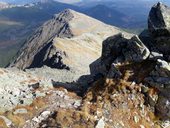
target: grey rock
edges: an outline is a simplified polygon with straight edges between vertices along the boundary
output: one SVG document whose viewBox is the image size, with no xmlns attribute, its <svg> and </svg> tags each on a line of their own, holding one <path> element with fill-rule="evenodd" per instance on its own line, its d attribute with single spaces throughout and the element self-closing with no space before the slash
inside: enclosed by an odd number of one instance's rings
<svg viewBox="0 0 170 128">
<path fill-rule="evenodd" d="M 76 108 L 80 106 L 81 104 L 81 100 L 78 100 L 74 102 L 74 107 L 76 107 Z"/>
<path fill-rule="evenodd" d="M 145 82 L 149 84 L 150 86 L 155 87 L 164 95 L 168 97 L 169 97 L 170 85 L 170 64 L 167 62 L 163 60 L 158 59 L 156 65 L 154 69 L 146 79 L 145 77 Z"/>
<path fill-rule="evenodd" d="M 165 36 L 155 38 L 155 45 L 159 51 L 160 52 L 166 55 L 170 55 L 170 49 L 169 51 L 170 47 L 170 34 L 169 37 L 165 37 Z"/>
<path fill-rule="evenodd" d="M 14 114 L 24 114 L 28 113 L 27 109 L 21 108 L 22 109 L 18 109 L 14 111 Z"/>
<path fill-rule="evenodd" d="M 149 14 L 148 23 L 148 29 L 150 32 L 153 39 L 154 37 L 154 43 L 156 47 L 159 51 L 160 52 L 164 54 L 170 54 L 170 49 L 169 51 L 170 47 L 170 8 L 167 6 L 159 2 L 157 4 L 153 6 Z"/>
<path fill-rule="evenodd" d="M 149 57 L 150 53 L 149 49 L 146 47 L 138 37 L 139 36 L 134 36 L 130 39 L 125 38 L 123 34 L 120 34 L 113 36 L 106 39 L 103 43 L 102 55 L 101 60 L 102 65 L 104 65 L 105 69 L 105 70 L 109 71 L 110 70 L 110 66 L 112 63 L 116 64 L 120 64 L 126 62 L 141 62 Z M 114 67 L 112 67 L 113 69 L 114 71 Z M 111 73 L 110 71 L 109 74 Z M 112 75 L 113 77 L 113 74 Z"/>
<path fill-rule="evenodd" d="M 98 59 L 92 63 L 91 63 L 89 67 L 90 67 L 90 74 L 95 76 L 97 74 L 102 74 L 107 75 L 103 73 L 107 73 L 105 72 L 107 71 L 104 63 L 102 65 L 101 60 L 101 58 L 100 58 Z"/>
<path fill-rule="evenodd" d="M 126 48 L 124 50 L 123 48 L 123 53 L 125 57 L 125 60 L 128 61 L 136 62 L 140 62 L 147 59 L 150 53 L 149 49 L 146 47 L 138 37 L 139 36 L 135 36 L 133 37 L 129 40 Z"/>
<path fill-rule="evenodd" d="M 110 66 L 117 57 L 122 54 L 121 52 L 123 47 L 125 47 L 128 41 L 128 38 L 127 40 L 121 32 L 120 34 L 118 34 L 114 36 L 107 38 L 103 43 L 102 47 L 102 51 L 101 62 L 106 65 L 106 66 L 108 70 L 108 66 L 110 69 Z"/>
<path fill-rule="evenodd" d="M 161 126 L 164 128 L 166 128 L 170 127 L 170 121 L 169 120 L 165 120 L 161 122 Z"/>
<path fill-rule="evenodd" d="M 107 75 L 107 78 L 116 78 L 117 79 L 121 77 L 122 75 L 122 73 L 117 69 L 115 64 L 113 63 L 111 66 L 111 67 Z"/>
<path fill-rule="evenodd" d="M 157 48 L 155 46 L 155 41 L 151 34 L 150 33 L 148 29 L 147 30 L 143 30 L 139 35 L 140 40 L 146 45 L 149 50 L 154 52 L 158 52 Z"/>
<path fill-rule="evenodd" d="M 162 117 L 165 119 L 168 118 L 170 118 L 170 102 L 169 98 L 165 97 L 161 95 L 159 95 L 158 101 L 156 105 L 156 109 L 161 116 Z"/>
<path fill-rule="evenodd" d="M 156 70 L 159 72 L 160 76 L 169 77 L 170 77 L 170 63 L 167 62 L 163 60 L 158 59 L 157 61 Z"/>
<path fill-rule="evenodd" d="M 98 124 L 94 127 L 97 128 L 105 128 L 105 123 L 103 119 L 101 119 L 96 123 Z"/>
<path fill-rule="evenodd" d="M 151 52 L 149 58 L 151 60 L 163 59 L 163 57 L 164 59 L 163 54 L 156 52 Z"/>
<path fill-rule="evenodd" d="M 43 112 L 38 116 L 33 118 L 32 121 L 33 121 L 36 123 L 33 125 L 38 126 L 39 126 L 41 122 L 46 120 L 54 113 L 49 111 L 45 111 Z"/>
<path fill-rule="evenodd" d="M 155 106 L 158 100 L 159 95 L 157 94 L 148 95 L 150 94 L 147 95 L 149 105 L 152 107 L 156 107 Z"/>
<path fill-rule="evenodd" d="M 65 93 L 62 91 L 56 91 L 56 94 L 62 98 L 64 97 Z"/>
<path fill-rule="evenodd" d="M 34 89 L 38 89 L 40 87 L 40 83 L 36 83 L 34 84 L 28 85 L 28 87 L 32 87 Z"/>
<path fill-rule="evenodd" d="M 66 69 L 69 70 L 70 68 L 68 65 L 64 64 L 63 60 L 66 56 L 67 57 L 66 53 L 59 50 L 55 47 L 52 45 L 49 50 L 50 51 L 46 52 L 45 59 L 42 61 L 44 61 L 43 64 L 52 68 L 62 69 Z"/>
<path fill-rule="evenodd" d="M 153 6 L 149 14 L 148 21 L 148 28 L 152 35 L 152 36 L 156 37 L 165 36 L 169 36 L 170 34 L 170 9 L 169 7 L 165 5 L 160 2 L 157 3 L 157 4 Z"/>
</svg>

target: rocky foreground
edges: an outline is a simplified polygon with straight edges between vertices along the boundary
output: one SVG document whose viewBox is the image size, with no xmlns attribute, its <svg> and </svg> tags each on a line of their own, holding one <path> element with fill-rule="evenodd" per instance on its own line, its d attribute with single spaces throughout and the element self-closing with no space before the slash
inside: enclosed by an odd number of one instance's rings
<svg viewBox="0 0 170 128">
<path fill-rule="evenodd" d="M 90 64 L 90 70 L 93 75 L 90 79 L 85 79 L 90 88 L 86 89 L 81 84 L 81 82 L 73 81 L 69 83 L 62 77 L 63 73 L 57 73 L 58 69 L 52 69 L 48 67 L 37 69 L 31 69 L 24 71 L 13 68 L 5 69 L 0 69 L 0 82 L 1 82 L 0 105 L 1 114 L 0 119 L 0 127 L 19 128 L 49 128 L 53 127 L 60 128 L 138 128 L 170 128 L 170 100 L 169 96 L 170 76 L 170 44 L 169 40 L 170 36 L 170 8 L 160 2 L 152 7 L 148 19 L 148 30 L 144 31 L 138 36 L 128 36 L 125 34 L 114 34 L 102 42 L 102 54 L 100 58 Z M 29 57 L 24 57 L 25 53 L 29 50 L 28 43 L 25 52 L 13 63 L 10 65 L 21 65 L 21 69 L 32 61 Z M 71 71 L 72 65 L 70 69 L 61 69 L 69 75 Z M 64 80 L 61 81 L 55 80 L 55 74 Z M 72 37 L 67 39 L 68 43 L 72 43 Z M 20 62 L 21 58 L 26 58 L 28 63 L 24 63 L 24 59 Z M 53 44 L 55 44 L 55 40 L 58 41 L 58 37 L 55 37 Z M 65 38 L 60 38 L 59 41 L 63 42 Z M 56 44 L 56 48 L 62 44 Z M 52 72 L 46 72 L 46 69 L 50 70 Z M 76 43 L 75 39 L 73 43 Z"/>
</svg>

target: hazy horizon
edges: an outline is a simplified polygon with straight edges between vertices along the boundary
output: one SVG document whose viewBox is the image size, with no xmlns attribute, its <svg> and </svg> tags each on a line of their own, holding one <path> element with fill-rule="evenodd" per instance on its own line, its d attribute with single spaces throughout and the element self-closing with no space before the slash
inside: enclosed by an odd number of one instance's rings
<svg viewBox="0 0 170 128">
<path fill-rule="evenodd" d="M 166 4 L 170 4 L 170 1 L 168 0 L 118 0 L 120 1 L 114 0 L 104 0 L 106 1 L 100 0 L 55 0 L 53 1 L 58 1 L 59 2 L 73 4 L 73 3 L 84 2 L 86 3 L 91 2 L 110 2 L 108 1 L 115 2 L 123 2 L 121 1 L 130 2 L 134 2 L 132 1 L 139 2 L 144 2 L 155 3 L 160 1 L 161 2 L 165 3 Z M 40 1 L 43 1 L 41 0 L 0 0 L 0 2 L 5 2 L 13 4 L 21 4 L 32 3 Z"/>
</svg>

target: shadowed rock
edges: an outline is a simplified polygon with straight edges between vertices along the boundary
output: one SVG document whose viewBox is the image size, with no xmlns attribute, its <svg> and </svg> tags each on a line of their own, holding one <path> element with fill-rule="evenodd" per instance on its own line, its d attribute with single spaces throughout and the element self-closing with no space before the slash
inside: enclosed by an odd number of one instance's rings
<svg viewBox="0 0 170 128">
<path fill-rule="evenodd" d="M 164 54 L 170 54 L 170 49 L 169 51 L 170 47 L 170 8 L 167 6 L 159 2 L 157 4 L 153 6 L 149 14 L 148 21 L 148 29 L 151 35 L 154 40 L 154 44 L 155 44 L 157 49 Z"/>
<path fill-rule="evenodd" d="M 157 4 L 153 6 L 149 14 L 148 21 L 148 26 L 149 30 L 154 37 L 165 36 L 169 36 L 170 34 L 170 9 L 169 7 L 165 5 L 160 2 L 157 3 Z"/>
<path fill-rule="evenodd" d="M 142 42 L 138 37 L 139 36 L 134 36 L 130 39 L 125 38 L 122 34 L 118 34 L 120 35 L 117 35 L 110 37 L 103 42 L 103 47 L 101 61 L 106 67 L 106 70 L 109 66 L 110 68 L 111 63 L 115 63 L 115 64 L 119 63 L 130 62 L 142 62 L 142 61 L 147 59 L 150 54 L 150 51 L 148 49 Z"/>
</svg>

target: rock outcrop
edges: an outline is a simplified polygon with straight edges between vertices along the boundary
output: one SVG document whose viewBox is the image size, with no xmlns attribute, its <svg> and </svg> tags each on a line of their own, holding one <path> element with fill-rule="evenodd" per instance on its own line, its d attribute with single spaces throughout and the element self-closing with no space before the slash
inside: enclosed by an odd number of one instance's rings
<svg viewBox="0 0 170 128">
<path fill-rule="evenodd" d="M 167 36 L 169 36 L 170 32 L 169 23 L 170 25 L 170 9 L 169 7 L 165 5 L 160 2 L 159 2 L 153 6 L 149 14 L 148 22 L 148 26 L 149 30 L 154 37 Z"/>
<path fill-rule="evenodd" d="M 141 62 L 149 57 L 150 53 L 149 49 L 146 47 L 138 37 L 139 36 L 134 36 L 130 39 L 125 38 L 124 35 L 120 34 L 112 37 L 110 37 L 103 42 L 103 47 L 101 59 L 102 63 L 107 64 L 105 65 L 106 67 L 110 66 L 110 64 L 114 62 L 115 64 L 122 63 L 139 62 Z"/>
<path fill-rule="evenodd" d="M 162 53 L 166 54 L 170 54 L 170 50 L 169 52 L 170 46 L 170 8 L 167 6 L 159 2 L 157 3 L 159 4 L 154 5 L 151 10 L 149 14 L 148 23 L 148 30 L 149 30 L 151 35 L 152 35 L 154 39 L 154 43 L 159 51 Z"/>
<path fill-rule="evenodd" d="M 155 108 L 155 113 L 159 114 L 164 120 L 170 118 L 169 110 L 170 111 L 169 97 L 170 89 L 169 91 L 170 81 L 170 62 L 168 58 L 170 55 L 169 41 L 165 39 L 170 38 L 169 30 L 170 26 L 168 17 L 169 11 L 169 7 L 160 3 L 158 3 L 152 7 L 148 20 L 148 28 L 149 32 L 145 39 L 141 36 L 138 39 L 138 36 L 134 36 L 130 39 L 125 38 L 121 34 L 110 37 L 103 42 L 103 46 L 102 55 L 100 60 L 100 64 L 98 70 L 103 69 L 99 72 L 105 76 L 110 79 L 125 79 L 130 82 L 133 84 L 140 84 L 144 85 L 144 88 L 153 88 L 152 94 L 148 94 L 151 92 L 145 90 L 146 98 L 151 106 Z M 149 45 L 149 40 L 145 40 L 147 39 L 152 39 Z M 160 39 L 164 39 L 164 44 Z M 126 75 L 130 75 L 128 79 Z M 130 88 L 132 87 L 127 87 Z"/>
</svg>

